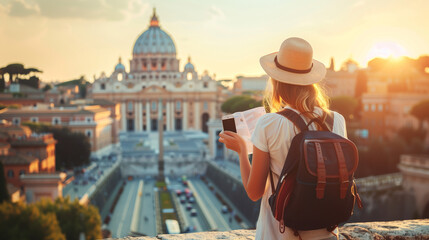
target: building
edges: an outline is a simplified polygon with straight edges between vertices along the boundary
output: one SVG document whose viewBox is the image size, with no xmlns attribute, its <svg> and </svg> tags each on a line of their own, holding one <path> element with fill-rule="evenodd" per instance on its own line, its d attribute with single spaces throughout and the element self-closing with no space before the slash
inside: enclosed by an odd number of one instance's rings
<svg viewBox="0 0 429 240">
<path fill-rule="evenodd" d="M 43 197 L 54 199 L 62 196 L 62 189 L 66 174 L 55 172 L 55 147 L 56 141 L 51 133 L 38 134 L 32 133 L 28 127 L 12 125 L 2 120 L 0 127 L 0 161 L 3 165 L 4 170 L 4 174 L 6 178 L 8 191 L 11 196 L 12 202 L 22 201 L 33 202 L 38 200 Z"/>
<path fill-rule="evenodd" d="M 55 126 L 62 126 L 70 128 L 74 132 L 79 132 L 85 134 L 90 140 L 92 154 L 98 156 L 109 154 L 112 149 L 112 145 L 115 144 L 112 136 L 112 132 L 117 132 L 117 129 L 112 130 L 114 127 L 110 111 L 97 105 L 89 106 L 57 107 L 53 107 L 50 105 L 40 105 L 42 104 L 31 107 L 25 107 L 18 109 L 6 109 L 0 110 L 0 118 L 10 121 L 14 125 L 20 125 L 25 122 L 42 123 Z"/>
<path fill-rule="evenodd" d="M 362 97 L 363 110 L 362 112 L 361 125 L 363 129 L 368 129 L 370 137 L 392 137 L 396 131 L 403 127 L 407 127 L 418 128 L 419 124 L 418 119 L 411 115 L 410 111 L 413 106 L 421 101 L 429 99 L 428 94 L 416 93 L 365 93 Z"/>
<path fill-rule="evenodd" d="M 258 93 L 260 93 L 256 95 L 262 96 L 264 91 L 266 88 L 267 82 L 269 78 L 268 75 L 264 75 L 260 76 L 253 77 L 245 76 L 237 76 L 236 80 L 234 83 L 233 88 L 233 92 L 234 94 L 238 94 L 240 95 L 247 92 Z"/>
<path fill-rule="evenodd" d="M 110 77 L 103 74 L 93 82 L 91 96 L 95 99 L 105 99 L 116 103 L 120 103 L 121 129 L 128 131 L 145 132 L 157 131 L 158 127 L 157 117 L 160 112 L 165 116 L 163 126 L 166 131 L 197 130 L 208 132 L 207 122 L 211 119 L 219 118 L 221 98 L 220 93 L 222 88 L 217 83 L 206 71 L 200 76 L 189 58 L 182 72 L 179 68 L 180 60 L 176 58 L 176 47 L 172 37 L 160 27 L 158 17 L 154 11 L 148 29 L 141 34 L 136 41 L 133 48 L 129 71 L 127 71 L 120 58 Z"/>
<path fill-rule="evenodd" d="M 0 145 L 3 149 L 0 153 L 0 159 L 4 165 L 5 173 L 8 182 L 18 187 L 22 187 L 22 183 L 19 177 L 23 174 L 43 172 L 46 173 L 51 173 L 55 172 L 55 147 L 56 141 L 50 133 L 41 134 L 31 133 L 31 130 L 25 126 L 18 126 L 7 124 L 2 124 L 0 127 Z"/>
<path fill-rule="evenodd" d="M 322 84 L 326 91 L 326 94 L 330 97 L 347 96 L 354 97 L 355 95 L 356 77 L 357 75 L 355 71 L 351 71 L 345 70 L 335 71 L 327 68 L 327 73 L 325 78 Z"/>
</svg>

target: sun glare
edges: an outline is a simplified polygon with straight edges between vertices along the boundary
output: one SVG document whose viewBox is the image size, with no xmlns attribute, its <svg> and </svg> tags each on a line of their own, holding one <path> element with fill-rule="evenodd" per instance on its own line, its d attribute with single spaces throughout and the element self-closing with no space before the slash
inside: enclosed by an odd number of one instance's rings
<svg viewBox="0 0 429 240">
<path fill-rule="evenodd" d="M 384 42 L 379 42 L 375 43 L 368 53 L 367 58 L 368 61 L 372 59 L 377 57 L 384 58 L 398 58 L 402 56 L 406 56 L 409 55 L 408 51 L 401 45 L 395 42 L 391 41 L 382 41 Z"/>
</svg>

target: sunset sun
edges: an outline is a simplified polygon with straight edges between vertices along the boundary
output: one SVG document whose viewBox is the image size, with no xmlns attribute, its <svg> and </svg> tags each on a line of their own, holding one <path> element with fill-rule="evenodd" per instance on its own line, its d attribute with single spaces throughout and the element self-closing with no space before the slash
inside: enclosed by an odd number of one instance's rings
<svg viewBox="0 0 429 240">
<path fill-rule="evenodd" d="M 396 42 L 392 41 L 382 41 L 384 42 L 379 42 L 375 43 L 369 51 L 367 56 L 367 60 L 370 60 L 377 57 L 386 58 L 393 57 L 391 58 L 396 58 L 409 55 L 409 52 L 401 45 Z"/>
</svg>

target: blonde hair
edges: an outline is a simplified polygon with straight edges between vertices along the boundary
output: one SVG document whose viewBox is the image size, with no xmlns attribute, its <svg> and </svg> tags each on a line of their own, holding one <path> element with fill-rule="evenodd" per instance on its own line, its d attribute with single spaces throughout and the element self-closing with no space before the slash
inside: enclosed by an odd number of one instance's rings
<svg viewBox="0 0 429 240">
<path fill-rule="evenodd" d="M 320 117 L 314 113 L 314 107 L 320 107 L 324 112 L 328 112 L 329 108 L 329 99 L 325 93 L 324 89 L 318 84 L 307 85 L 303 86 L 299 85 L 294 85 L 280 82 L 270 77 L 265 91 L 263 104 L 267 111 L 268 112 L 277 112 L 287 105 L 297 110 L 308 119 L 319 118 L 323 122 L 324 122 L 326 115 Z"/>
</svg>

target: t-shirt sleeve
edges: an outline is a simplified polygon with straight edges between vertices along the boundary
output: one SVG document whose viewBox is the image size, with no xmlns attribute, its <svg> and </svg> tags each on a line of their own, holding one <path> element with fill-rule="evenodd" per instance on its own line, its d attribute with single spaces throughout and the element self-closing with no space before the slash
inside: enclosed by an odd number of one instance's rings
<svg viewBox="0 0 429 240">
<path fill-rule="evenodd" d="M 336 112 L 333 113 L 338 116 L 335 123 L 337 131 L 339 131 L 336 133 L 345 138 L 347 138 L 347 132 L 345 118 L 340 114 Z"/>
<path fill-rule="evenodd" d="M 268 114 L 265 114 L 259 118 L 257 122 L 253 133 L 251 137 L 251 141 L 253 144 L 255 146 L 262 151 L 267 152 L 269 152 L 268 147 L 268 145 L 265 130 L 265 118 L 266 120 Z"/>
</svg>

